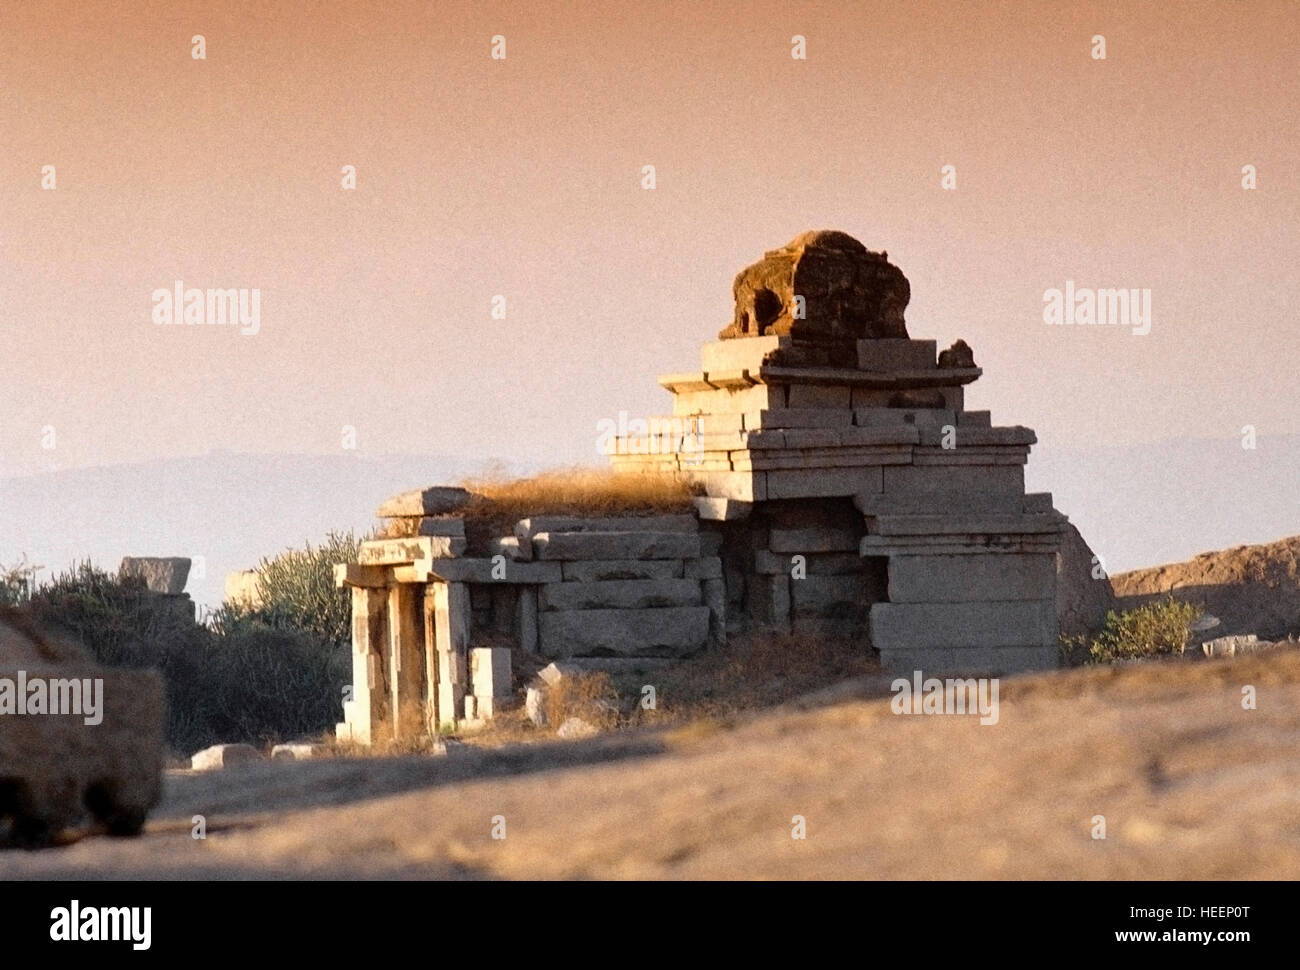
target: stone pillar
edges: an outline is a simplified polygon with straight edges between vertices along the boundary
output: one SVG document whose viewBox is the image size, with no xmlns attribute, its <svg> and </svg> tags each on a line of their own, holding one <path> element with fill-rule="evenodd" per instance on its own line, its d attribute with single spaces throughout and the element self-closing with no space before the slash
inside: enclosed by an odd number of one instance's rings
<svg viewBox="0 0 1300 970">
<path fill-rule="evenodd" d="M 345 703 L 345 721 L 350 739 L 362 744 L 371 744 L 388 716 L 388 701 L 384 659 L 387 636 L 387 592 L 383 589 L 352 587 L 352 652 L 353 670 L 352 699 Z"/>
<path fill-rule="evenodd" d="M 538 597 L 537 588 L 530 586 L 521 586 L 519 590 L 517 629 L 520 648 L 526 653 L 536 653 L 538 649 Z"/>
<path fill-rule="evenodd" d="M 415 585 L 407 583 L 396 583 L 388 589 L 389 673 L 392 732 L 393 739 L 409 738 L 420 733 L 423 722 L 422 670 L 421 655 L 422 624 L 417 624 Z"/>
<path fill-rule="evenodd" d="M 468 586 L 463 583 L 435 582 L 432 586 L 434 621 L 438 670 L 438 693 L 437 714 L 439 727 L 453 727 L 464 708 L 464 700 L 468 680 L 467 659 L 471 611 Z"/>
</svg>

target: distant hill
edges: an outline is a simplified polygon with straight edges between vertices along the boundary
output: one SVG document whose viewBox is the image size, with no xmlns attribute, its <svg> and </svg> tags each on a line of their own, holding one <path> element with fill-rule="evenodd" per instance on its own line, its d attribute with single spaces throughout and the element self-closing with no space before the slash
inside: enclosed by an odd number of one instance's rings
<svg viewBox="0 0 1300 970">
<path fill-rule="evenodd" d="M 225 573 L 255 565 L 261 557 L 322 538 L 331 530 L 367 531 L 374 526 L 373 510 L 387 496 L 410 488 L 459 479 L 482 466 L 444 455 L 306 455 L 217 453 L 137 464 L 51 472 L 27 477 L 0 479 L 0 564 L 11 564 L 23 554 L 44 568 L 41 579 L 84 558 L 113 571 L 125 555 L 175 555 L 196 558 L 186 589 L 197 603 L 213 606 L 221 603 Z"/>
<path fill-rule="evenodd" d="M 370 530 L 374 507 L 391 494 L 414 487 L 457 480 L 482 468 L 484 461 L 447 455 L 260 455 L 217 452 L 208 455 L 0 479 L 0 564 L 10 564 L 22 554 L 46 568 L 43 577 L 84 557 L 113 570 L 124 555 L 176 555 L 205 558 L 192 572 L 187 589 L 200 604 L 220 603 L 225 573 L 255 565 L 261 557 L 323 537 L 330 529 Z M 1045 433 L 1031 455 L 1025 478 L 1031 491 L 1049 491 L 1111 573 L 1158 563 L 1183 561 L 1202 551 L 1300 534 L 1300 435 L 1259 439 L 1256 451 L 1244 451 L 1237 438 L 1216 441 L 1181 439 L 1140 446 L 1085 449 L 1063 447 Z M 530 466 L 508 469 L 520 473 L 537 470 Z"/>
<path fill-rule="evenodd" d="M 1236 547 L 1204 553 L 1188 561 L 1133 571 L 1110 577 L 1122 609 L 1172 593 L 1178 599 L 1202 606 L 1221 621 L 1209 636 L 1254 633 L 1270 640 L 1300 633 L 1300 535 L 1271 543 Z"/>
</svg>

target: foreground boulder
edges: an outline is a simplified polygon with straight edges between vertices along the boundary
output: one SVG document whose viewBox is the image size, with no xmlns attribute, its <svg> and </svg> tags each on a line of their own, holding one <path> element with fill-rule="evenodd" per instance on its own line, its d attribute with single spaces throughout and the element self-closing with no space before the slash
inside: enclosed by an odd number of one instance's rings
<svg viewBox="0 0 1300 970">
<path fill-rule="evenodd" d="M 96 823 L 111 835 L 138 835 L 150 810 L 160 799 L 163 757 L 164 693 L 162 680 L 152 672 L 109 669 L 98 665 L 79 647 L 39 631 L 27 616 L 15 611 L 0 612 L 0 845 L 38 846 L 52 843 L 65 828 Z"/>
</svg>

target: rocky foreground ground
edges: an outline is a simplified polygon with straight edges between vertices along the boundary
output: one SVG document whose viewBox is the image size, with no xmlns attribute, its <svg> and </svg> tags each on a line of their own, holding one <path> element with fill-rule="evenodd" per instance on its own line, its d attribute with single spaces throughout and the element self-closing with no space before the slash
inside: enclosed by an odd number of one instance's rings
<svg viewBox="0 0 1300 970">
<path fill-rule="evenodd" d="M 706 721 L 668 730 L 640 730 L 571 743 L 558 742 L 485 750 L 466 746 L 446 756 L 263 762 L 212 773 L 170 772 L 164 801 L 137 839 L 88 838 L 61 848 L 0 853 L 0 876 L 7 878 L 259 878 L 284 876 L 346 878 L 1140 878 L 1283 879 L 1300 877 L 1300 650 L 1281 648 L 1264 654 L 1218 661 L 1180 661 L 1069 671 L 1002 681 L 998 724 L 982 726 L 976 716 L 894 715 L 883 677 L 852 681 L 786 708 L 729 723 Z M 192 838 L 195 815 L 205 816 L 207 839 Z M 806 819 L 806 839 L 792 839 L 795 815 Z M 1245 686 L 1255 688 L 1257 709 L 1242 709 Z M 1105 816 L 1106 839 L 1093 838 L 1098 816 Z"/>
</svg>

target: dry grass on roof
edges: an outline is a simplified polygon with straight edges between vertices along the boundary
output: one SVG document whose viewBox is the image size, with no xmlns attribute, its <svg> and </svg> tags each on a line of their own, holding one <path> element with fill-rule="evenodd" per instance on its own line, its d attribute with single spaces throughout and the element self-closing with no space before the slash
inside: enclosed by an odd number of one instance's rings
<svg viewBox="0 0 1300 970">
<path fill-rule="evenodd" d="M 567 515 L 595 517 L 653 515 L 693 512 L 692 497 L 702 493 L 702 488 L 666 475 L 617 473 L 610 469 L 577 467 L 549 470 L 526 478 L 511 477 L 503 473 L 486 472 L 458 483 L 475 496 L 468 505 L 450 515 L 464 520 L 472 554 L 480 554 L 490 538 L 513 535 L 514 524 L 521 519 L 544 515 Z M 418 529 L 420 518 L 388 519 L 379 532 L 381 539 L 415 535 Z"/>
<path fill-rule="evenodd" d="M 489 474 L 465 480 L 460 484 L 476 496 L 459 514 L 464 517 L 471 550 L 493 537 L 513 535 L 514 524 L 521 519 L 540 515 L 629 516 L 693 512 L 692 497 L 700 491 L 687 483 L 665 475 L 617 473 L 609 469 L 577 467 L 549 470 L 530 477 L 518 478 Z"/>
</svg>

